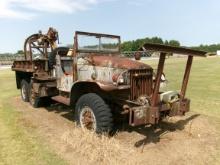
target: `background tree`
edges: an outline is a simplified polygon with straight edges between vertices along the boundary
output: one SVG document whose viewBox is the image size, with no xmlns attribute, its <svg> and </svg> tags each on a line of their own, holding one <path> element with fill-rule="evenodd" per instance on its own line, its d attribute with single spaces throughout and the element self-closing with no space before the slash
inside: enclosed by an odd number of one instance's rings
<svg viewBox="0 0 220 165">
<path fill-rule="evenodd" d="M 162 44 L 174 46 L 180 46 L 180 42 L 176 40 L 172 40 L 168 41 L 168 40 L 163 41 L 163 39 L 159 37 L 154 37 L 150 38 L 146 37 L 146 38 L 134 40 L 132 41 L 127 41 L 122 43 L 121 45 L 122 51 L 137 51 L 140 47 L 144 45 L 144 43 L 147 43 Z"/>
<path fill-rule="evenodd" d="M 176 40 L 170 40 L 168 43 L 168 45 L 173 46 L 179 47 L 180 46 L 180 42 Z"/>
<path fill-rule="evenodd" d="M 15 54 L 19 55 L 23 55 L 24 53 L 24 51 L 22 50 L 18 50 Z"/>
</svg>

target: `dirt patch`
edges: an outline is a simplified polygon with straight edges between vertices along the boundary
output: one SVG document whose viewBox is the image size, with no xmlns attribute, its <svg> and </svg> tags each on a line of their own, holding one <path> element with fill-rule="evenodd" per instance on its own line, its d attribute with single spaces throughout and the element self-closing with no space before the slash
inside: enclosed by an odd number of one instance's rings
<svg viewBox="0 0 220 165">
<path fill-rule="evenodd" d="M 15 108 L 21 113 L 21 117 L 18 121 L 18 123 L 25 127 L 31 134 L 32 130 L 36 131 L 38 136 L 45 140 L 45 144 L 49 144 L 55 151 L 57 153 L 71 164 L 143 164 L 213 164 L 218 150 L 218 146 L 219 134 L 216 130 L 214 125 L 208 117 L 190 112 L 186 116 L 171 118 L 165 120 L 155 128 L 149 126 L 138 128 L 126 128 L 122 131 L 118 132 L 114 137 L 109 138 L 105 136 L 98 137 L 92 133 L 83 131 L 75 126 L 75 122 L 73 120 L 73 113 L 67 108 L 60 105 L 52 106 L 48 108 L 44 108 L 34 109 L 27 103 L 22 102 L 18 97 L 13 100 Z"/>
</svg>

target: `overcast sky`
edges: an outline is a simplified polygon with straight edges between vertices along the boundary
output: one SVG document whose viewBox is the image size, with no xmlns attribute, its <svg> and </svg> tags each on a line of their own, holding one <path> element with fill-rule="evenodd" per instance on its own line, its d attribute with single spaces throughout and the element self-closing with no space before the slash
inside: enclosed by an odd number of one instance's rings
<svg viewBox="0 0 220 165">
<path fill-rule="evenodd" d="M 18 50 L 23 48 L 23 42 L 28 35 L 38 32 L 40 30 L 47 31 L 48 27 L 52 26 L 58 30 L 60 35 L 60 39 L 63 44 L 72 44 L 74 32 L 76 30 L 107 33 L 121 35 L 123 41 L 140 38 L 158 36 L 168 40 L 173 39 L 179 40 L 182 45 L 189 46 L 202 44 L 220 43 L 220 0 L 0 0 L 0 52 L 15 52 Z"/>
</svg>

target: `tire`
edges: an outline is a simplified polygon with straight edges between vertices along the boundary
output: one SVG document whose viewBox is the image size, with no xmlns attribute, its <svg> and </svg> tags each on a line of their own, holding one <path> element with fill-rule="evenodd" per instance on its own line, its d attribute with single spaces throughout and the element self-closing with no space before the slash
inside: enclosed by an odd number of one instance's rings
<svg viewBox="0 0 220 165">
<path fill-rule="evenodd" d="M 94 93 L 88 93 L 90 94 L 86 94 L 80 97 L 76 104 L 75 110 L 76 120 L 78 125 L 79 125 L 84 129 L 92 130 L 96 132 L 97 133 L 103 133 L 107 132 L 108 133 L 112 130 L 113 124 L 113 120 L 111 111 L 109 107 L 104 101 L 101 97 Z M 86 118 L 87 116 L 87 120 L 86 122 Z"/>
<path fill-rule="evenodd" d="M 36 98 L 30 99 L 30 103 L 33 108 L 39 108 L 40 106 L 40 98 L 38 97 Z"/>
<path fill-rule="evenodd" d="M 22 80 L 21 83 L 21 97 L 24 102 L 28 102 L 29 100 L 29 93 L 30 89 L 29 84 L 26 80 Z"/>
<path fill-rule="evenodd" d="M 40 106 L 40 97 L 37 96 L 36 93 L 35 94 L 32 88 L 32 83 L 30 83 L 29 101 L 32 107 L 35 108 L 39 108 Z"/>
</svg>

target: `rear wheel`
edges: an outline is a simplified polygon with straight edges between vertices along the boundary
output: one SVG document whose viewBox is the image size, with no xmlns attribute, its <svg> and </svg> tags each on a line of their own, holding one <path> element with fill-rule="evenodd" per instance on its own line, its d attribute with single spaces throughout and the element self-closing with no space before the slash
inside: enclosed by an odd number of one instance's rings
<svg viewBox="0 0 220 165">
<path fill-rule="evenodd" d="M 21 83 L 21 97 L 24 102 L 28 102 L 29 100 L 29 91 L 30 89 L 29 84 L 26 80 L 22 80 Z"/>
<path fill-rule="evenodd" d="M 77 102 L 75 110 L 76 110 L 76 114 L 77 124 L 78 124 L 84 129 L 92 130 L 96 132 L 97 133 L 102 133 L 111 131 L 113 126 L 113 122 L 112 115 L 111 111 L 109 107 L 104 101 L 101 97 L 96 94 L 92 93 L 90 93 L 82 96 L 81 96 Z"/>
<path fill-rule="evenodd" d="M 30 90 L 29 95 L 29 101 L 32 106 L 32 107 L 36 108 L 40 107 L 40 97 L 38 97 L 36 93 L 34 91 L 32 87 L 32 82 L 30 85 L 30 89 L 29 92 Z"/>
</svg>

